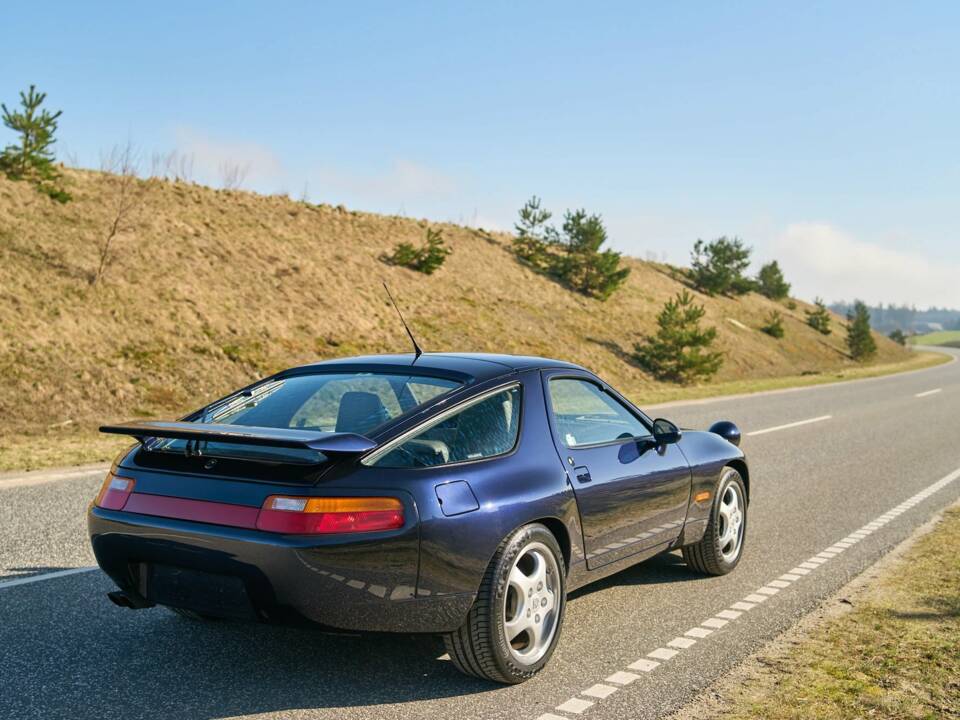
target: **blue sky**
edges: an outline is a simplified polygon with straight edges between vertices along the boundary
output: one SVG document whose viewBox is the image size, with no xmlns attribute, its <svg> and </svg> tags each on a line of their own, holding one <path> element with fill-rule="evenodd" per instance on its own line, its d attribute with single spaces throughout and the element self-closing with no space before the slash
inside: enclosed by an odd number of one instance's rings
<svg viewBox="0 0 960 720">
<path fill-rule="evenodd" d="M 96 168 L 100 153 L 130 139 L 145 155 L 174 150 L 193 158 L 195 179 L 217 185 L 223 162 L 248 168 L 245 187 L 370 210 L 509 229 L 526 197 L 537 193 L 555 213 L 582 206 L 605 217 L 616 249 L 684 264 L 695 239 L 737 234 L 754 248 L 757 261 L 778 257 L 800 297 L 960 306 L 960 3 L 937 3 L 459 3 L 82 3 L 56 2 L 5 7 L 0 73 L 0 98 L 11 105 L 20 89 L 34 82 L 62 109 L 60 156 Z M 12 137 L 0 128 L 0 143 Z"/>
</svg>

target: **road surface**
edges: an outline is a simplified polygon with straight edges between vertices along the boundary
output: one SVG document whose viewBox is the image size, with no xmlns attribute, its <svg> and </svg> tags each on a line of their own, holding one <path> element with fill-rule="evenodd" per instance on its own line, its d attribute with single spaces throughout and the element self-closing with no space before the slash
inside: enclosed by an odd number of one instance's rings
<svg viewBox="0 0 960 720">
<path fill-rule="evenodd" d="M 158 608 L 135 612 L 115 607 L 104 596 L 112 585 L 95 569 L 85 533 L 84 510 L 102 480 L 103 471 L 0 476 L 0 718 L 223 718 L 227 717 L 372 719 L 389 718 L 508 718 L 512 720 L 656 718 L 680 707 L 708 684 L 786 628 L 901 541 L 938 510 L 960 498 L 960 361 L 909 374 L 763 395 L 665 406 L 650 410 L 687 426 L 705 427 L 715 419 L 732 419 L 741 426 L 752 472 L 752 499 L 745 556 L 734 574 L 704 579 L 688 571 L 677 554 L 664 555 L 571 595 L 561 643 L 546 671 L 525 685 L 505 688 L 459 675 L 444 656 L 441 643 L 430 637 L 325 635 L 308 628 L 193 622 Z"/>
</svg>

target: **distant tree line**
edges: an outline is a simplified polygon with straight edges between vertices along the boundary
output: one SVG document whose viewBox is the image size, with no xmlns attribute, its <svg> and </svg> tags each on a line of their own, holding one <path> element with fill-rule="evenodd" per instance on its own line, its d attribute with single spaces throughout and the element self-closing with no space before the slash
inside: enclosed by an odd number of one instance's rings
<svg viewBox="0 0 960 720">
<path fill-rule="evenodd" d="M 871 326 L 879 332 L 887 334 L 895 330 L 900 330 L 906 334 L 925 333 L 938 326 L 945 330 L 960 329 L 960 310 L 934 307 L 924 310 L 919 310 L 914 306 L 889 304 L 885 305 L 881 303 L 875 306 L 867 306 L 871 319 Z M 853 308 L 853 304 L 842 301 L 830 304 L 830 309 L 841 315 L 845 315 Z"/>
</svg>

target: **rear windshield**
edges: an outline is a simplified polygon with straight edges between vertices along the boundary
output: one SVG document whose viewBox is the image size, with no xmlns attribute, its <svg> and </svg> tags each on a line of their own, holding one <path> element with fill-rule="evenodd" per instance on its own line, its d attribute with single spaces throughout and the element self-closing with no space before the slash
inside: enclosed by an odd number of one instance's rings
<svg viewBox="0 0 960 720">
<path fill-rule="evenodd" d="M 324 373 L 294 376 L 271 380 L 208 406 L 194 421 L 201 423 L 214 423 L 261 427 L 290 428 L 328 432 L 348 432 L 368 435 L 387 422 L 463 384 L 455 380 L 421 375 L 370 373 Z M 196 449 L 200 454 L 281 462 L 315 463 L 324 460 L 322 454 L 308 449 L 273 448 L 232 443 L 201 442 Z M 156 438 L 145 446 L 151 451 L 186 453 L 186 440 Z"/>
</svg>

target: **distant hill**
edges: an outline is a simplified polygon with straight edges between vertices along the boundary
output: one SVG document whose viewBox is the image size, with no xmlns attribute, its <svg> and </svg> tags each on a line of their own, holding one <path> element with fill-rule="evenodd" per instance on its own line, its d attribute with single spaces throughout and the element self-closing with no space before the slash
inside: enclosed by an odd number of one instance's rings
<svg viewBox="0 0 960 720">
<path fill-rule="evenodd" d="M 0 452 L 11 439 L 46 435 L 53 442 L 86 442 L 99 421 L 151 416 L 175 416 L 274 370 L 323 358 L 375 352 L 406 352 L 407 340 L 379 282 L 387 280 L 426 350 L 489 351 L 557 356 L 589 366 L 643 404 L 663 395 L 663 386 L 630 362 L 633 343 L 652 330 L 662 303 L 683 288 L 681 273 L 668 266 L 626 258 L 632 272 L 626 285 L 605 302 L 585 298 L 528 269 L 510 252 L 510 236 L 435 222 L 454 253 L 432 277 L 384 264 L 379 257 L 400 241 L 423 242 L 426 220 L 372 214 L 244 192 L 217 190 L 180 182 L 148 181 L 141 221 L 115 241 L 116 258 L 97 287 L 89 283 L 98 261 L 98 246 L 111 223 L 112 179 L 98 172 L 68 170 L 65 177 L 74 201 L 60 206 L 24 184 L 0 178 Z M 707 306 L 705 322 L 718 328 L 718 345 L 728 357 L 716 381 L 828 372 L 850 366 L 838 317 L 833 335 L 823 337 L 805 325 L 802 302 L 793 311 L 753 293 L 741 299 L 696 297 Z M 781 342 L 757 330 L 774 308 L 785 313 L 786 337 Z M 879 336 L 879 362 L 902 359 L 907 351 Z"/>
</svg>

